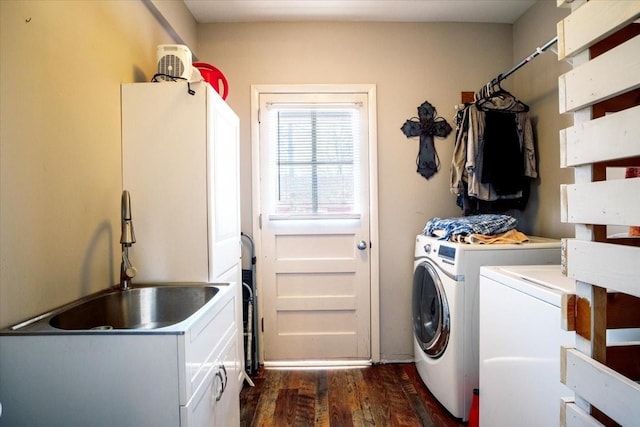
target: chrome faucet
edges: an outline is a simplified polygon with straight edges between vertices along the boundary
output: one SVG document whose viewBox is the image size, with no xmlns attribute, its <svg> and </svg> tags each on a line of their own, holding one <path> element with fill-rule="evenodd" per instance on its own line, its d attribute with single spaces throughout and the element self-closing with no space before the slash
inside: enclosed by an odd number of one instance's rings
<svg viewBox="0 0 640 427">
<path fill-rule="evenodd" d="M 136 241 L 133 226 L 131 212 L 131 204 L 129 192 L 124 190 L 122 194 L 121 205 L 121 236 L 120 241 L 122 248 L 122 259 L 120 271 L 120 290 L 127 290 L 131 284 L 131 280 L 136 274 L 136 268 L 131 265 L 128 254 L 128 250 Z"/>
</svg>

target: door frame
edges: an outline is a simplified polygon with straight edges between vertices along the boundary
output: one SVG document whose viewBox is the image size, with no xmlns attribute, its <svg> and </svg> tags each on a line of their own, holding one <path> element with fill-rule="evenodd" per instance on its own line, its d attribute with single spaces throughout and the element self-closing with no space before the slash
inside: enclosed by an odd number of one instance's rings
<svg viewBox="0 0 640 427">
<path fill-rule="evenodd" d="M 260 188 L 261 184 L 260 179 L 261 172 L 260 163 L 259 98 L 261 94 L 272 93 L 362 93 L 367 95 L 369 136 L 368 144 L 369 154 L 369 197 L 370 233 L 369 240 L 371 242 L 370 253 L 370 328 L 371 362 L 376 363 L 380 361 L 380 313 L 379 270 L 378 198 L 377 149 L 377 119 L 376 84 L 273 84 L 271 85 L 251 85 L 251 142 L 252 164 L 252 231 L 258 260 L 262 241 L 260 217 L 261 211 Z M 259 261 L 255 266 L 256 291 L 258 303 L 258 318 L 263 319 L 263 300 L 259 297 L 262 292 L 262 271 Z M 262 327 L 258 327 L 259 361 L 264 362 Z"/>
</svg>

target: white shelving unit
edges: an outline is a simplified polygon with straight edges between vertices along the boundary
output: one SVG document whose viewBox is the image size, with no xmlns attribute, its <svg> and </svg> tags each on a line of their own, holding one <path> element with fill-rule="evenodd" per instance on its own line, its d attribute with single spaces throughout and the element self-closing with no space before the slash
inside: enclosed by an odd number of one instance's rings
<svg viewBox="0 0 640 427">
<path fill-rule="evenodd" d="M 620 179 L 607 179 L 607 168 L 640 167 L 640 110 L 638 96 L 640 85 L 640 36 L 634 28 L 640 16 L 640 1 L 632 0 L 557 0 L 558 7 L 571 7 L 572 13 L 558 24 L 559 60 L 570 58 L 574 69 L 559 78 L 560 112 L 574 115 L 574 125 L 560 132 L 561 166 L 574 168 L 575 184 L 562 186 L 562 221 L 575 224 L 575 238 L 563 241 L 563 267 L 568 277 L 577 279 L 577 295 L 565 308 L 567 329 L 576 331 L 575 348 L 562 348 L 562 382 L 576 393 L 575 401 L 561 402 L 561 426 L 637 425 L 640 418 L 640 345 L 636 342 L 613 346 L 607 344 L 607 330 L 640 327 L 640 238 L 609 238 L 607 227 L 640 226 L 640 178 Z M 604 108 L 606 115 L 594 114 Z"/>
</svg>

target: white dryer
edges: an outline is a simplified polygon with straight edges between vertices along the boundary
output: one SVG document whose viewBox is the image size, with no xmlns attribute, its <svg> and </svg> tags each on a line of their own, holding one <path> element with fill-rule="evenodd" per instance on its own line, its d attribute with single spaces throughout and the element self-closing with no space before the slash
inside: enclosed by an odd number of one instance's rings
<svg viewBox="0 0 640 427">
<path fill-rule="evenodd" d="M 576 292 L 576 281 L 563 275 L 560 265 L 550 265 L 528 266 L 483 267 L 480 271 L 480 307 L 479 364 L 480 394 L 479 417 L 480 425 L 491 427 L 533 427 L 557 425 L 560 418 L 561 398 L 574 399 L 573 391 L 561 383 L 561 365 L 560 350 L 561 346 L 575 347 L 575 332 L 563 330 L 561 325 L 563 300 Z M 624 344 L 637 344 L 640 339 L 640 329 L 607 329 L 606 341 L 609 345 Z"/>
<path fill-rule="evenodd" d="M 467 421 L 474 389 L 479 387 L 478 327 L 479 311 L 479 269 L 485 265 L 507 265 L 560 264 L 560 241 L 536 237 L 529 237 L 529 242 L 520 244 L 467 244 L 444 241 L 418 234 L 416 239 L 412 299 L 415 361 L 418 372 L 427 387 L 451 414 Z"/>
<path fill-rule="evenodd" d="M 496 427 L 507 427 L 515 425 L 523 427 L 552 426 L 560 420 L 560 398 L 573 398 L 573 392 L 560 382 L 560 346 L 574 346 L 576 333 L 562 330 L 561 323 L 561 303 L 564 295 L 575 294 L 575 281 L 564 276 L 559 265 L 533 266 L 481 267 L 480 286 L 480 421 L 481 425 Z"/>
</svg>

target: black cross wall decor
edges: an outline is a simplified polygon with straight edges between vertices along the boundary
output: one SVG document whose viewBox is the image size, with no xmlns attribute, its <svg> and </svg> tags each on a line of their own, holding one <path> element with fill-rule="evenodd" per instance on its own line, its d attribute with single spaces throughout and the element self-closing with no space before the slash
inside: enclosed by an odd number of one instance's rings
<svg viewBox="0 0 640 427">
<path fill-rule="evenodd" d="M 413 117 L 405 122 L 401 129 L 407 138 L 418 136 L 420 137 L 420 144 L 419 153 L 416 160 L 417 168 L 417 172 L 427 179 L 431 178 L 439 169 L 440 163 L 434 145 L 434 136 L 445 138 L 452 131 L 452 127 L 448 124 L 444 118 L 438 117 L 436 109 L 427 101 L 426 101 L 418 107 L 418 118 Z"/>
</svg>

